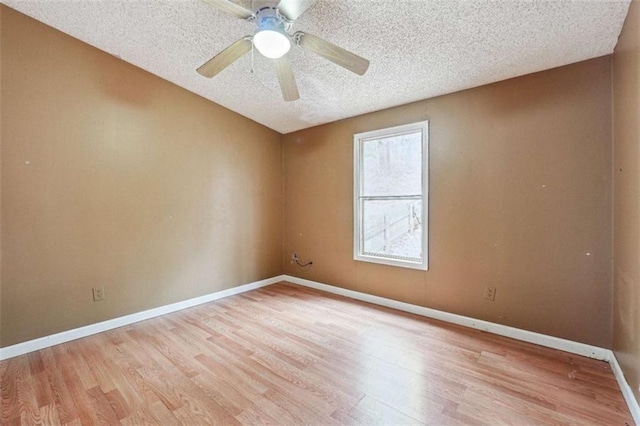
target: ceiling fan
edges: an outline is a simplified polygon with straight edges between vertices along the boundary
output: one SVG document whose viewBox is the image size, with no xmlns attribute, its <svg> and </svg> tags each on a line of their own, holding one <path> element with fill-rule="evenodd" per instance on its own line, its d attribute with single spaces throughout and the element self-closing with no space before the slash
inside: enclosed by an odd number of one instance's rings
<svg viewBox="0 0 640 426">
<path fill-rule="evenodd" d="M 316 36 L 300 31 L 290 33 L 294 21 L 316 2 L 316 0 L 252 0 L 253 11 L 229 0 L 203 0 L 223 11 L 242 19 L 255 22 L 256 28 L 253 34 L 243 37 L 235 42 L 198 68 L 197 72 L 206 77 L 211 78 L 240 58 L 254 47 L 264 56 L 275 61 L 276 71 L 283 97 L 285 101 L 293 101 L 299 99 L 299 94 L 295 78 L 289 61 L 285 56 L 290 49 L 292 44 L 319 55 L 328 60 L 359 75 L 363 75 L 368 69 L 369 61 L 359 56 Z"/>
</svg>

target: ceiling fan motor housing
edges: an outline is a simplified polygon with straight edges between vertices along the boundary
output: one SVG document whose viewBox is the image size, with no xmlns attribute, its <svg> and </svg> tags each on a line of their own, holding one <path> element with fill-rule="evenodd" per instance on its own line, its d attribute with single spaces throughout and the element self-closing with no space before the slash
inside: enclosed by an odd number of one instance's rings
<svg viewBox="0 0 640 426">
<path fill-rule="evenodd" d="M 278 31 L 286 33 L 290 30 L 292 23 L 278 11 L 277 7 L 270 5 L 258 8 L 254 12 L 255 20 L 257 28 L 256 32 L 264 29 Z"/>
</svg>

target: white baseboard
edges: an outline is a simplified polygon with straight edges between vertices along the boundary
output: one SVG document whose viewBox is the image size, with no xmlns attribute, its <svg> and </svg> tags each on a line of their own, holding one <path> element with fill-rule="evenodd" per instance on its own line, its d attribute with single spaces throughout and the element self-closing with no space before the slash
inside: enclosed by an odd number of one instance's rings
<svg viewBox="0 0 640 426">
<path fill-rule="evenodd" d="M 636 424 L 640 426 L 640 409 L 631 389 L 628 384 L 613 352 L 609 349 L 599 347 L 507 326 L 486 321 L 424 307 L 329 285 L 301 278 L 285 275 L 282 280 L 303 286 L 394 309 L 438 320 L 484 331 L 495 334 L 587 357 L 609 362 L 627 404 Z"/>
<path fill-rule="evenodd" d="M 403 311 L 438 320 L 484 331 L 491 333 L 560 350 L 600 360 L 608 361 L 610 351 L 607 349 L 525 330 L 459 315 L 420 306 L 372 295 L 290 276 L 285 276 L 286 281 L 335 294 Z"/>
<path fill-rule="evenodd" d="M 609 362 L 636 424 L 640 426 L 640 408 L 615 356 L 611 350 L 503 325 L 402 302 L 325 284 L 287 275 L 282 275 L 259 281 L 179 302 L 89 325 L 6 347 L 0 349 L 0 361 L 116 328 L 238 294 L 284 281 L 370 303 L 491 333 L 568 352 L 575 354 Z"/>
<path fill-rule="evenodd" d="M 177 311 L 266 286 L 282 281 L 286 281 L 307 287 L 415 314 L 520 340 L 600 360 L 609 361 L 612 355 L 611 350 L 585 344 L 516 328 L 424 307 L 329 285 L 288 275 L 282 275 L 247 284 L 210 294 L 128 315 L 85 326 L 2 348 L 0 348 L 0 360 L 3 360 L 98 333 Z"/>
<path fill-rule="evenodd" d="M 623 395 L 632 415 L 636 425 L 640 425 L 640 406 L 634 395 L 633 391 L 628 383 L 613 351 L 611 351 L 610 356 L 609 363 Z"/>
<path fill-rule="evenodd" d="M 252 290 L 286 280 L 285 276 L 277 276 L 272 278 L 250 283 L 225 290 L 167 305 L 132 314 L 81 327 L 6 347 L 0 349 L 0 361 L 52 346 L 113 329 L 191 307 Z"/>
</svg>

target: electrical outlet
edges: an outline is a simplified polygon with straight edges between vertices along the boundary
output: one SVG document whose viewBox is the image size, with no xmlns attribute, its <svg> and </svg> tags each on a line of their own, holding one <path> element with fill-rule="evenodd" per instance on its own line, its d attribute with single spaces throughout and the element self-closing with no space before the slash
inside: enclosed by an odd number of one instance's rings
<svg viewBox="0 0 640 426">
<path fill-rule="evenodd" d="M 104 287 L 99 287 L 101 288 L 93 288 L 93 298 L 94 302 L 101 301 L 105 299 Z"/>
<path fill-rule="evenodd" d="M 488 287 L 488 285 L 485 289 L 484 298 L 487 300 L 493 301 L 495 300 L 496 288 L 494 287 Z"/>
</svg>

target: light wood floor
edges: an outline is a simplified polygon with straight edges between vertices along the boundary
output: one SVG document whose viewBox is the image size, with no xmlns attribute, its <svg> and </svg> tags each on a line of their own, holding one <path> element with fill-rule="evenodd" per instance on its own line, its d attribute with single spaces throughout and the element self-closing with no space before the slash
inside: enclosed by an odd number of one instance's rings
<svg viewBox="0 0 640 426">
<path fill-rule="evenodd" d="M 633 425 L 631 418 L 608 364 L 589 359 L 318 292 L 282 283 L 0 362 L 1 394 L 0 424 L 185 424 L 321 424 L 420 424 L 580 424 Z"/>
</svg>

